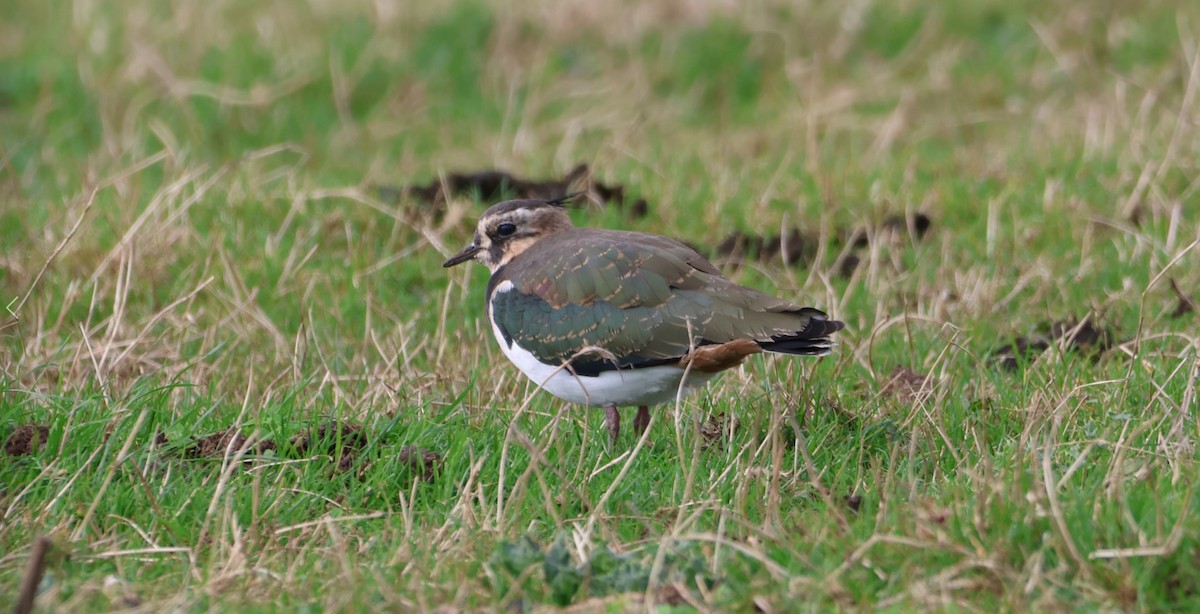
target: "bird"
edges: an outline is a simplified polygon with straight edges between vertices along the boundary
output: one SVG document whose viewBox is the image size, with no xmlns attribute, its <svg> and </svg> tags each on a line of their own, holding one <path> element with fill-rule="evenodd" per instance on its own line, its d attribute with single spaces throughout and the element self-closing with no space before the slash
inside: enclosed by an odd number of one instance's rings
<svg viewBox="0 0 1200 614">
<path fill-rule="evenodd" d="M 718 374 L 741 364 L 746 357 L 762 352 L 810 356 L 828 355 L 835 344 L 830 336 L 846 326 L 820 310 L 775 297 L 731 281 L 694 248 L 668 237 L 639 232 L 576 227 L 566 207 L 578 193 L 555 198 L 506 200 L 490 206 L 479 218 L 472 242 L 442 263 L 446 269 L 475 259 L 491 272 L 486 293 L 486 314 L 501 351 L 523 374 L 548 393 L 569 402 L 604 409 L 606 426 L 614 445 L 620 433 L 620 407 L 638 407 L 633 426 L 640 436 L 650 422 L 649 408 L 702 388 Z"/>
</svg>

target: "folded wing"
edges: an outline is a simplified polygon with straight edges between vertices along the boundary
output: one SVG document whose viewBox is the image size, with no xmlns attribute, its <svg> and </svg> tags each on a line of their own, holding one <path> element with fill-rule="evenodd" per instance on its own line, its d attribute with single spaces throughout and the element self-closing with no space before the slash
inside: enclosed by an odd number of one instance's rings
<svg viewBox="0 0 1200 614">
<path fill-rule="evenodd" d="M 537 260 L 518 257 L 497 272 L 488 291 L 493 320 L 508 344 L 516 343 L 545 363 L 560 364 L 568 361 L 578 375 L 594 375 L 607 370 L 679 363 L 693 348 L 751 338 L 765 351 L 807 355 L 827 354 L 832 344 L 828 336 L 844 326 L 817 309 L 799 306 L 726 280 L 712 264 L 686 245 L 664 237 L 635 233 L 591 231 L 587 233 L 565 232 L 545 240 L 555 242 L 539 249 Z M 602 347 L 607 353 L 576 354 L 588 347 Z M 502 276 L 513 283 L 498 284 Z"/>
</svg>

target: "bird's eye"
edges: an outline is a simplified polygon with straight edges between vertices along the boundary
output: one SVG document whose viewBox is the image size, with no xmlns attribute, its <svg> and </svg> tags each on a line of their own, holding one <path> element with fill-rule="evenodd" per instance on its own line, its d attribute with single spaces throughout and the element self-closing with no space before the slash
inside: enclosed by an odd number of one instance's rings
<svg viewBox="0 0 1200 614">
<path fill-rule="evenodd" d="M 496 231 L 497 236 L 502 237 L 508 237 L 512 235 L 516 232 L 516 225 L 512 223 L 503 223 L 497 226 Z"/>
</svg>

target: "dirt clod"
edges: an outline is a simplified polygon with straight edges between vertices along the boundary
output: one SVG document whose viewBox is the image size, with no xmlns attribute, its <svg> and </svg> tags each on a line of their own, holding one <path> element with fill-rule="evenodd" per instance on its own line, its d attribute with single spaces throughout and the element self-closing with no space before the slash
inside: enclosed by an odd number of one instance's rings
<svg viewBox="0 0 1200 614">
<path fill-rule="evenodd" d="M 1061 344 L 1065 350 L 1078 352 L 1095 358 L 1114 346 L 1114 333 L 1110 328 L 1096 325 L 1091 319 L 1081 321 L 1077 320 L 1064 320 L 1053 322 L 1033 335 L 1017 337 L 1009 343 L 999 347 L 990 354 L 990 359 L 1003 369 L 1013 370 L 1023 363 L 1032 360 L 1055 344 Z"/>
<path fill-rule="evenodd" d="M 781 258 L 785 264 L 792 265 L 802 263 L 810 263 L 817 251 L 818 237 L 804 233 L 798 228 L 792 227 L 784 234 L 758 235 L 736 231 L 728 235 L 715 249 L 716 255 L 736 261 L 742 261 L 752 259 L 760 261 L 769 261 Z"/>
<path fill-rule="evenodd" d="M 738 258 L 744 256 L 748 251 L 752 241 L 762 241 L 761 237 L 755 237 L 740 231 L 735 231 L 728 235 L 719 243 L 715 249 L 715 254 L 722 256 L 733 258 Z"/>
<path fill-rule="evenodd" d="M 223 458 L 227 452 L 235 453 L 245 447 L 249 438 L 238 430 L 230 428 L 192 441 L 194 443 L 185 450 L 185 456 L 192 458 Z M 276 449 L 276 445 L 271 440 L 261 440 L 249 450 L 260 454 Z"/>
<path fill-rule="evenodd" d="M 644 218 L 648 213 L 648 202 L 643 198 L 631 199 L 627 196 L 625 186 L 618 184 L 606 184 L 592 179 L 589 186 L 591 193 L 606 204 L 611 204 L 628 213 L 634 218 L 639 219 Z M 587 175 L 588 170 L 586 165 L 580 164 L 568 174 L 568 178 L 577 173 L 581 176 Z M 571 187 L 568 182 L 567 187 Z"/>
<path fill-rule="evenodd" d="M 629 208 L 629 212 L 633 217 L 638 219 L 645 218 L 648 214 L 648 202 L 643 198 L 639 198 L 632 203 Z"/>
<path fill-rule="evenodd" d="M 1169 279 L 1169 284 L 1171 289 L 1177 300 L 1176 306 L 1169 316 L 1172 318 L 1178 318 L 1190 314 L 1200 314 L 1200 304 L 1182 291 L 1174 279 Z"/>
<path fill-rule="evenodd" d="M 846 253 L 834 264 L 834 274 L 840 277 L 846 278 L 851 277 L 861 262 L 861 258 L 857 255 L 853 253 Z"/>
<path fill-rule="evenodd" d="M 705 447 L 713 445 L 719 445 L 738 431 L 741 427 L 741 422 L 732 414 L 722 412 L 709 416 L 700 426 L 700 433 L 705 441 Z"/>
<path fill-rule="evenodd" d="M 1098 327 L 1090 319 L 1081 323 L 1075 321 L 1067 320 L 1052 323 L 1050 327 L 1050 338 L 1055 341 L 1064 341 L 1070 349 L 1080 350 L 1087 352 L 1105 352 L 1113 346 L 1113 336 L 1111 331 L 1106 328 Z"/>
<path fill-rule="evenodd" d="M 525 178 L 506 171 L 490 169 L 471 172 L 453 172 L 431 180 L 428 184 L 417 184 L 404 189 L 393 186 L 380 186 L 376 188 L 380 198 L 392 202 L 398 201 L 405 193 L 422 202 L 433 205 L 444 203 L 450 196 L 477 195 L 482 201 L 493 202 L 506 198 L 549 199 L 557 198 L 578 190 L 587 191 L 605 203 L 626 211 L 636 218 L 643 218 L 648 212 L 648 204 L 644 198 L 632 199 L 628 197 L 625 186 L 620 184 L 607 184 L 590 178 L 590 168 L 581 162 L 560 178 L 536 179 Z"/>
<path fill-rule="evenodd" d="M 882 224 L 883 228 L 896 231 L 908 231 L 918 240 L 923 239 L 932 226 L 932 220 L 929 215 L 921 212 L 916 212 L 910 215 L 892 215 L 886 218 Z"/>
<path fill-rule="evenodd" d="M 655 597 L 655 602 L 659 604 L 664 604 L 672 606 L 679 606 L 688 605 L 688 601 L 683 590 L 675 583 L 671 583 L 660 586 L 656 592 Z"/>
<path fill-rule="evenodd" d="M 48 440 L 49 426 L 40 424 L 21 424 L 9 436 L 5 442 L 4 448 L 6 453 L 11 456 L 23 456 L 35 453 Z"/>
<path fill-rule="evenodd" d="M 361 425 L 346 421 L 331 420 L 320 423 L 314 428 L 293 437 L 290 441 L 290 445 L 297 455 L 304 457 L 319 455 L 333 456 L 337 454 L 336 467 L 337 471 L 344 473 L 354 468 L 360 450 L 367 445 L 368 439 L 366 433 Z M 360 472 L 366 468 L 360 467 Z"/>
<path fill-rule="evenodd" d="M 355 423 L 333 420 L 319 424 L 316 428 L 294 436 L 290 441 L 291 445 L 299 455 L 304 456 L 319 454 L 326 454 L 331 455 L 337 452 L 339 441 L 343 452 L 357 450 L 366 445 L 367 438 L 362 426 Z"/>
<path fill-rule="evenodd" d="M 920 212 L 916 212 L 909 215 L 893 214 L 885 217 L 878 227 L 878 235 L 897 236 L 910 235 L 918 241 L 924 238 L 932 228 L 932 218 L 927 214 Z M 869 246 L 871 234 L 867 228 L 859 228 L 850 233 L 849 243 L 855 248 L 865 248 Z"/>
<path fill-rule="evenodd" d="M 862 496 L 859 494 L 846 495 L 845 500 L 846 504 L 850 511 L 856 513 L 860 510 L 862 502 Z"/>
<path fill-rule="evenodd" d="M 919 393 L 931 376 L 918 373 L 907 367 L 896 367 L 881 389 L 881 394 L 893 396 L 899 401 L 903 403 L 909 402 Z"/>
<path fill-rule="evenodd" d="M 410 445 L 402 447 L 399 454 L 400 462 L 419 472 L 423 481 L 432 481 L 441 469 L 444 463 L 442 456 L 436 452 Z"/>
<path fill-rule="evenodd" d="M 556 198 L 569 192 L 571 184 L 582 176 L 577 174 L 579 166 L 561 179 L 535 180 L 525 179 L 505 171 L 497 170 L 485 170 L 463 173 L 448 173 L 444 179 L 436 178 L 426 185 L 411 186 L 408 191 L 410 195 L 428 203 L 444 202 L 448 195 L 464 195 L 477 194 L 482 200 L 494 201 L 509 197 L 544 199 Z M 586 166 L 581 169 L 586 174 Z"/>
<path fill-rule="evenodd" d="M 781 259 L 788 265 L 811 265 L 817 254 L 821 237 L 792 226 L 782 233 L 764 235 L 735 231 L 726 236 L 713 250 L 713 255 L 737 262 L 749 260 L 766 261 Z M 861 262 L 861 256 L 854 252 L 867 248 L 873 234 L 864 227 L 852 230 L 843 229 L 836 232 L 834 244 L 850 245 L 850 250 L 843 254 L 833 266 L 834 275 L 849 277 Z M 906 234 L 917 240 L 924 238 L 932 228 L 933 220 L 928 214 L 918 212 L 907 215 L 896 214 L 887 217 L 879 224 L 877 235 L 901 236 Z"/>
<path fill-rule="evenodd" d="M 353 451 L 348 449 L 343 451 L 343 453 L 339 458 L 336 467 L 338 471 L 344 473 L 350 471 L 354 466 L 355 461 L 358 455 Z"/>
<path fill-rule="evenodd" d="M 1036 337 L 1017 337 L 1009 344 L 999 347 L 991 353 L 991 359 L 1000 367 L 1006 370 L 1016 370 L 1022 363 L 1030 361 L 1043 352 L 1049 347 L 1049 341 L 1044 338 Z"/>
</svg>

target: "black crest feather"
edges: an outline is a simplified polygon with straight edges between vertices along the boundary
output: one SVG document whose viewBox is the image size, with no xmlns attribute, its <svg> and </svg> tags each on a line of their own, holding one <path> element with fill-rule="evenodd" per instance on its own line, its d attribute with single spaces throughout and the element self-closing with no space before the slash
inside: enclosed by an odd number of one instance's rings
<svg viewBox="0 0 1200 614">
<path fill-rule="evenodd" d="M 565 207 L 573 199 L 586 193 L 585 191 L 580 191 L 544 201 L 549 204 L 561 207 Z"/>
</svg>

